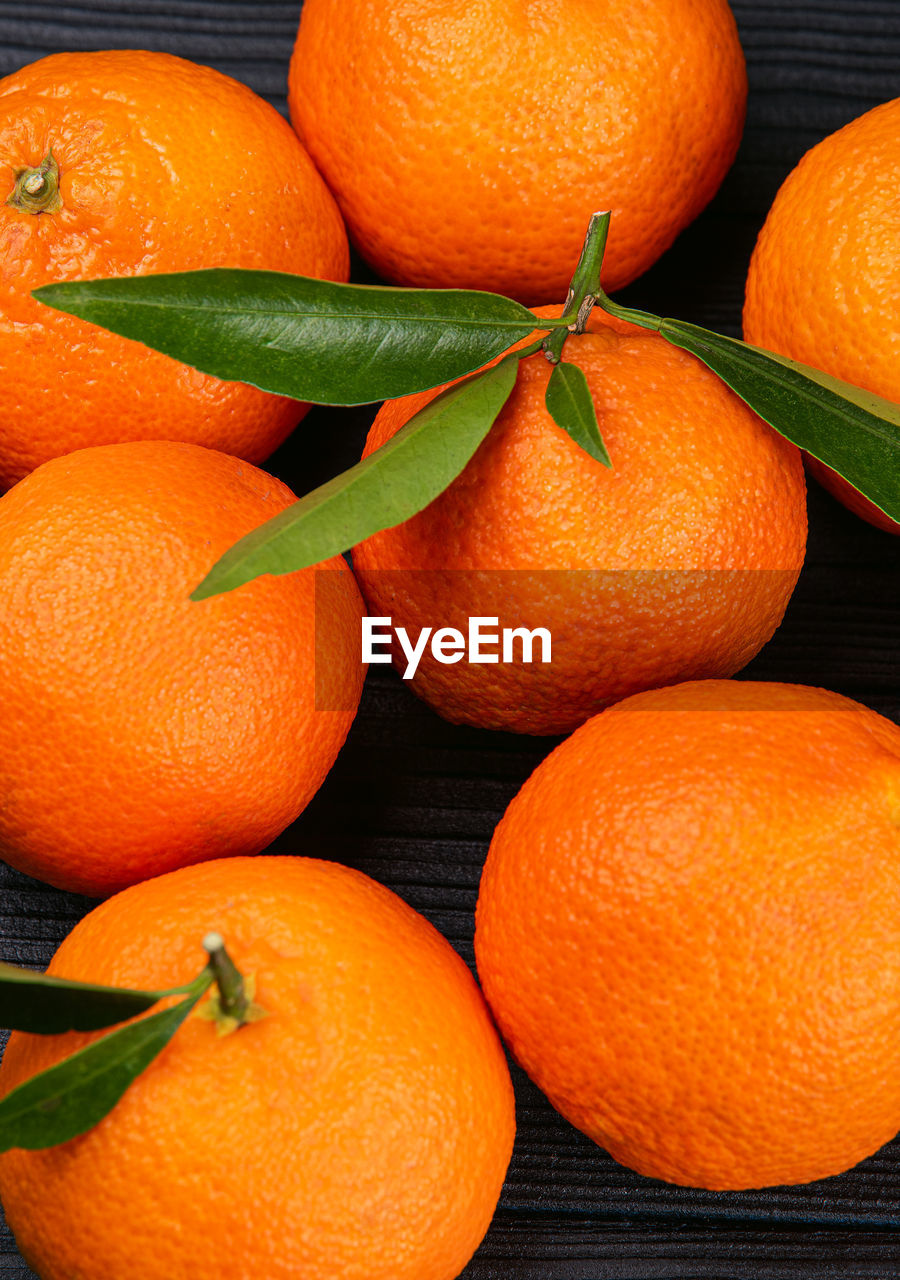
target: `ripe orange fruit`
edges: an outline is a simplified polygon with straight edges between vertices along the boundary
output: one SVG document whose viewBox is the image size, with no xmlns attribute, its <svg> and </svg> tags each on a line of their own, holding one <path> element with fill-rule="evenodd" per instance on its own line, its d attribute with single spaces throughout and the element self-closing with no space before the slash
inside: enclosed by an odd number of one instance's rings
<svg viewBox="0 0 900 1280">
<path fill-rule="evenodd" d="M 369 538 L 354 550 L 354 567 L 371 615 L 388 616 L 414 638 L 424 626 L 467 629 L 471 615 L 497 619 L 499 628 L 546 628 L 551 633 L 550 663 L 542 665 L 537 644 L 527 666 L 516 641 L 512 663 L 443 665 L 426 650 L 411 687 L 449 720 L 537 734 L 569 731 L 605 705 L 640 689 L 694 677 L 731 675 L 754 656 L 778 626 L 803 562 L 806 531 L 805 492 L 799 452 L 758 418 L 698 360 L 649 332 L 593 312 L 587 333 L 568 339 L 563 356 L 585 370 L 613 468 L 594 461 L 552 422 L 543 402 L 551 367 L 540 353 L 521 362 L 515 391 L 468 466 L 449 488 L 415 518 Z M 387 441 L 434 392 L 388 403 L 376 417 L 366 445 L 367 454 Z M 406 661 L 395 648 L 395 660 L 403 671 Z"/>
<path fill-rule="evenodd" d="M 637 695 L 593 718 L 553 752 L 524 785 L 495 832 L 485 866 L 477 908 L 475 944 L 479 975 L 498 1025 L 514 1055 L 559 1111 L 621 1162 L 643 1174 L 687 1185 L 723 1190 L 805 1182 L 843 1171 L 891 1139 L 900 1127 L 900 727 L 838 694 L 800 686 L 703 681 Z"/>
<path fill-rule="evenodd" d="M 646 270 L 709 202 L 734 158 L 743 128 L 746 94 L 744 58 L 727 0 L 571 1 L 562 8 L 549 0 L 523 5 L 494 0 L 453 6 L 428 0 L 305 0 L 290 71 L 289 98 L 292 122 L 338 200 L 354 243 L 383 278 L 411 285 L 497 290 L 530 304 L 561 301 L 576 265 L 588 219 L 598 209 L 614 212 L 602 278 L 614 290 Z"/>
<path fill-rule="evenodd" d="M 743 321 L 745 340 L 810 365 L 892 401 L 900 402 L 900 332 L 896 320 L 896 262 L 900 249 L 900 230 L 896 216 L 897 188 L 900 178 L 900 97 L 871 110 L 814 146 L 783 183 L 759 236 L 749 267 Z M 900 534 L 900 526 L 822 462 L 810 457 L 809 467 L 824 486 L 856 513 L 881 529 Z"/>
<path fill-rule="evenodd" d="M 504 1055 L 479 989 L 463 961 L 429 923 L 389 890 L 351 869 L 314 859 L 265 857 L 214 862 L 172 873 L 127 890 L 83 919 L 58 950 L 49 972 L 98 982 L 160 988 L 191 981 L 203 965 L 202 938 L 214 924 L 241 972 L 256 975 L 255 999 L 269 1015 L 220 1038 L 211 1023 L 192 1016 L 106 1118 L 87 1134 L 45 1151 L 13 1150 L 0 1157 L 0 1198 L 22 1254 L 44 1280 L 86 1276 L 131 1280 L 138 1257 L 141 1280 L 453 1280 L 479 1245 L 497 1202 L 515 1134 L 513 1093 Z M 97 1037 L 78 1033 L 46 1037 L 14 1033 L 0 1071 L 3 1093 Z"/>
<path fill-rule="evenodd" d="M 0 856 L 20 870 L 66 889 L 99 896 L 181 865 L 231 854 L 259 852 L 298 815 L 321 784 L 350 727 L 362 687 L 359 641 L 361 599 L 346 564 L 338 556 L 315 569 L 258 581 L 195 604 L 187 598 L 219 556 L 236 540 L 294 500 L 288 487 L 248 463 L 198 446 L 150 440 L 85 449 L 43 465 L 0 499 L 0 671 L 4 708 L 0 723 Z"/>
<path fill-rule="evenodd" d="M 30 290 L 53 281 L 225 267 L 276 269 L 346 281 L 349 263 L 346 236 L 336 205 L 293 131 L 274 109 L 241 84 L 209 68 L 158 52 L 115 51 L 99 53 L 66 53 L 47 57 L 0 81 L 0 414 L 5 424 L 0 449 L 0 488 L 6 488 L 42 462 L 81 447 L 134 439 L 169 438 L 190 441 L 261 462 L 284 440 L 305 410 L 298 403 L 243 384 L 222 382 L 34 300 Z M 39 213 L 22 206 L 23 184 L 40 181 L 33 173 L 50 155 L 58 168 L 59 206 Z"/>
</svg>

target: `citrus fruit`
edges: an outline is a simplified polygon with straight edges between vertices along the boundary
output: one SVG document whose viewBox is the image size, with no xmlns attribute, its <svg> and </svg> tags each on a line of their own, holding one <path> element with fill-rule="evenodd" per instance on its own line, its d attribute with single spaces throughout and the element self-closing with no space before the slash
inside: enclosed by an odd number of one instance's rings
<svg viewBox="0 0 900 1280">
<path fill-rule="evenodd" d="M 806 530 L 805 491 L 799 452 L 758 418 L 699 361 L 652 333 L 593 311 L 588 332 L 568 338 L 563 356 L 584 370 L 612 463 L 611 469 L 589 457 L 550 417 L 543 403 L 551 367 L 541 353 L 520 361 L 516 388 L 486 438 L 460 476 L 418 516 L 368 539 L 354 550 L 354 567 L 371 615 L 390 618 L 413 638 L 426 626 L 467 632 L 472 616 L 496 621 L 488 636 L 519 629 L 550 632 L 549 663 L 534 641 L 530 664 L 518 639 L 508 662 L 496 646 L 480 646 L 493 660 L 446 665 L 427 648 L 411 681 L 412 688 L 449 720 L 532 733 L 565 733 L 609 703 L 640 689 L 694 677 L 731 675 L 755 655 L 779 624 L 803 561 Z M 435 392 L 386 403 L 368 435 L 367 454 L 386 442 Z M 403 672 L 405 659 L 395 646 L 394 658 Z"/>
<path fill-rule="evenodd" d="M 294 500 L 288 487 L 248 463 L 200 446 L 149 440 L 81 450 L 44 464 L 0 499 L 0 681 L 4 690 L 4 713 L 0 720 L 0 856 L 20 870 L 65 889 L 99 896 L 185 863 L 262 849 L 297 816 L 325 778 L 353 719 L 363 680 L 359 643 L 361 601 L 351 573 L 340 557 L 288 576 L 258 580 L 230 593 L 193 603 L 188 596 L 228 546 Z"/>
<path fill-rule="evenodd" d="M 900 173 L 900 98 L 876 107 L 829 136 L 808 151 L 780 188 L 757 241 L 748 272 L 743 322 L 746 341 L 804 363 L 894 402 L 900 402 L 900 328 L 897 324 L 896 262 L 900 249 L 900 227 L 896 215 L 896 193 Z M 884 530 L 900 534 L 900 526 L 821 461 L 809 457 L 808 464 L 819 481 L 854 512 Z"/>
<path fill-rule="evenodd" d="M 722 1190 L 805 1182 L 843 1171 L 895 1136 L 900 1121 L 900 727 L 844 696 L 801 686 L 704 680 L 636 695 L 593 718 L 557 748 L 522 787 L 493 835 L 477 904 L 475 944 L 479 975 L 500 1030 L 516 1058 L 561 1113 L 619 1160 L 640 1173 L 682 1184 Z"/>
<path fill-rule="evenodd" d="M 336 197 L 355 245 L 382 277 L 402 284 L 494 290 L 532 304 L 561 300 L 575 267 L 590 214 L 602 209 L 613 213 L 603 279 L 608 290 L 617 288 L 645 271 L 709 202 L 734 158 L 743 127 L 746 95 L 745 67 L 735 22 L 726 0 L 571 1 L 563 8 L 549 0 L 523 5 L 497 0 L 457 6 L 429 0 L 305 0 L 289 76 L 290 119 Z"/>
<path fill-rule="evenodd" d="M 0 414 L 5 424 L 0 451 L 0 487 L 6 488 L 45 460 L 81 447 L 141 438 L 171 438 L 205 445 L 260 462 L 281 443 L 302 415 L 304 406 L 243 384 L 218 381 L 144 347 L 37 302 L 30 291 L 54 281 L 226 267 L 272 269 L 345 280 L 348 272 L 347 236 L 333 200 L 293 131 L 271 106 L 241 84 L 209 68 L 163 53 L 121 51 L 55 54 L 0 80 Z"/>
<path fill-rule="evenodd" d="M 76 1275 L 132 1280 L 137 1257 L 144 1280 L 453 1280 L 476 1249 L 494 1212 L 511 1151 L 515 1125 L 512 1087 L 502 1048 L 480 992 L 464 962 L 426 920 L 390 891 L 360 873 L 327 861 L 262 855 L 186 868 L 132 887 L 103 904 L 79 923 L 57 952 L 49 972 L 108 984 L 163 988 L 190 981 L 203 966 L 202 938 L 215 925 L 242 974 L 255 976 L 255 1000 L 268 1015 L 221 1037 L 211 1022 L 192 1016 L 96 1128 L 55 1148 L 0 1155 L 0 1195 L 18 1246 L 42 1280 L 64 1280 Z M 96 1038 L 82 1033 L 44 1037 L 13 1033 L 0 1070 L 0 1088 L 5 1092 Z"/>
</svg>

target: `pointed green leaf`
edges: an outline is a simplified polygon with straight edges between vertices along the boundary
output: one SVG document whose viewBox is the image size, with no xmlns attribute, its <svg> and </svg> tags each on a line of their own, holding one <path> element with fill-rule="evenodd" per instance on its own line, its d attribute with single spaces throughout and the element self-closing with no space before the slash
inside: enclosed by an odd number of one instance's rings
<svg viewBox="0 0 900 1280">
<path fill-rule="evenodd" d="M 211 977 L 188 997 L 172 1007 L 111 1032 L 14 1089 L 0 1103 L 0 1152 L 16 1147 L 35 1149 L 57 1145 L 89 1130 L 112 1109 L 133 1081 L 165 1047 L 210 984 Z"/>
<path fill-rule="evenodd" d="M 548 383 L 545 400 L 547 409 L 556 424 L 593 458 L 610 468 L 611 461 L 602 438 L 594 404 L 583 369 L 573 363 L 561 362 L 554 366 Z"/>
<path fill-rule="evenodd" d="M 663 319 L 659 331 L 669 341 L 697 356 L 778 432 L 840 474 L 895 521 L 900 519 L 900 406 L 805 365 L 681 321 Z"/>
<path fill-rule="evenodd" d="M 534 330 L 538 322 L 529 310 L 508 298 L 484 292 L 345 285 L 278 272 L 214 269 L 185 273 L 52 284 L 33 291 L 39 301 L 138 341 L 221 379 L 240 381 L 303 401 L 347 405 L 372 402 L 430 388 L 477 369 Z M 546 321 L 540 327 L 553 328 L 558 321 Z"/>
<path fill-rule="evenodd" d="M 0 962 L 0 1027 L 42 1034 L 54 1034 L 71 1030 L 90 1031 L 126 1021 L 149 1008 L 169 992 L 136 990 L 95 985 L 59 978 Z"/>
<path fill-rule="evenodd" d="M 236 543 L 214 566 L 190 597 L 196 601 L 237 587 L 264 573 L 283 574 L 314 564 L 346 550 L 380 530 L 399 524 L 427 506 L 464 468 L 496 418 L 515 384 L 519 353 L 503 358 L 498 364 L 445 390 L 415 415 L 386 443 L 359 463 L 305 496 Z"/>
</svg>

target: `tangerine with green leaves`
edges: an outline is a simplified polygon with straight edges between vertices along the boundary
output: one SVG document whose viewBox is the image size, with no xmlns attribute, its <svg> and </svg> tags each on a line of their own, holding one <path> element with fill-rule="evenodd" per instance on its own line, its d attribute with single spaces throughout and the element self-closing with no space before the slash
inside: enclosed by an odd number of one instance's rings
<svg viewBox="0 0 900 1280">
<path fill-rule="evenodd" d="M 117 986 L 164 989 L 190 981 L 203 963 L 202 939 L 215 927 L 242 975 L 255 977 L 254 1000 L 265 1015 L 221 1037 L 211 1021 L 192 1015 L 97 1127 L 61 1145 L 42 1150 L 11 1150 L 0 1157 L 0 1197 L 20 1250 L 42 1280 L 69 1280 L 76 1275 L 125 1280 L 173 1280 L 454 1280 L 480 1243 L 497 1203 L 515 1135 L 514 1100 L 504 1054 L 477 984 L 448 941 L 398 896 L 355 870 L 313 858 L 264 856 L 208 862 L 147 881 L 110 899 L 81 921 L 57 951 L 50 973 Z M 13 1033 L 0 1068 L 3 1094 L 97 1037 Z"/>
<path fill-rule="evenodd" d="M 754 248 L 747 279 L 743 323 L 745 341 L 807 364 L 889 400 L 900 403 L 900 328 L 897 324 L 896 265 L 900 244 L 895 194 L 900 177 L 900 97 L 876 107 L 819 142 L 802 159 L 781 186 Z M 808 456 L 809 469 L 826 488 L 855 513 L 886 532 L 900 533 L 900 525 L 829 467 Z"/>
<path fill-rule="evenodd" d="M 514 638 L 509 662 L 495 645 L 486 661 L 445 663 L 426 650 L 410 683 L 414 691 L 451 721 L 534 734 L 566 733 L 608 704 L 641 689 L 697 677 L 731 676 L 754 657 L 776 631 L 803 563 L 806 533 L 805 489 L 799 451 L 760 419 L 700 361 L 652 333 L 593 309 L 586 333 L 569 335 L 562 356 L 584 371 L 612 466 L 593 460 L 550 416 L 544 403 L 551 367 L 541 352 L 520 360 L 515 388 L 481 446 L 456 480 L 417 516 L 366 539 L 354 549 L 354 568 L 371 614 L 389 618 L 413 636 L 447 627 L 466 633 L 472 616 L 489 619 L 488 633 L 549 631 L 549 654 L 534 640 L 529 663 L 522 640 Z M 437 392 L 427 392 L 385 404 L 368 435 L 367 456 L 392 437 Z M 394 660 L 403 671 L 406 661 L 395 646 Z M 537 315 L 559 315 L 559 308 L 546 308 Z"/>
<path fill-rule="evenodd" d="M 603 276 L 606 289 L 615 290 L 647 269 L 710 201 L 734 158 L 743 128 L 747 85 L 743 56 L 733 15 L 726 0 L 571 0 L 564 6 L 544 0 L 522 5 L 490 0 L 471 6 L 426 0 L 305 0 L 290 70 L 289 101 L 292 122 L 336 197 L 357 248 L 383 278 L 402 284 L 493 290 L 535 305 L 564 298 L 590 213 L 607 208 L 615 214 Z"/>
<path fill-rule="evenodd" d="M 85 446 L 148 438 L 185 440 L 261 462 L 284 440 L 302 415 L 305 406 L 242 383 L 217 381 L 165 356 L 38 303 L 30 291 L 50 282 L 223 267 L 270 269 L 346 281 L 349 267 L 346 233 L 333 199 L 293 131 L 271 106 L 239 82 L 209 68 L 161 52 L 119 51 L 53 54 L 0 81 L 0 410 L 5 427 L 0 449 L 0 488 L 7 488 L 43 461 Z"/>
<path fill-rule="evenodd" d="M 877 1150 L 900 1129 L 900 726 L 838 693 L 801 686 L 706 680 L 635 695 L 588 721 L 544 760 L 514 799 L 493 835 L 478 895 L 475 942 L 478 972 L 501 1033 L 519 1062 L 562 1114 L 631 1169 L 670 1182 L 719 1190 L 802 1183 L 839 1173 Z"/>
<path fill-rule="evenodd" d="M 99 896 L 187 863 L 262 850 L 297 817 L 324 780 L 352 723 L 364 679 L 358 640 L 363 601 L 342 557 L 284 577 L 256 581 L 224 596 L 193 603 L 188 596 L 226 547 L 295 500 L 287 486 L 249 463 L 193 444 L 141 440 L 80 450 L 43 464 L 0 499 L 0 673 L 5 709 L 0 721 L 0 856 L 22 871 L 64 889 Z"/>
</svg>

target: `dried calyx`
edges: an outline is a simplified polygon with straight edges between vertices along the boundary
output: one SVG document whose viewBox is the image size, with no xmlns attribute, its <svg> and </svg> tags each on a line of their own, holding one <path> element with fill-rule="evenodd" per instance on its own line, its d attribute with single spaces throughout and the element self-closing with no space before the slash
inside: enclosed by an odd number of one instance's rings
<svg viewBox="0 0 900 1280">
<path fill-rule="evenodd" d="M 58 212 L 62 207 L 62 200 L 59 191 L 59 168 L 50 149 L 41 164 L 35 167 L 27 167 L 17 171 L 14 189 L 7 199 L 6 203 L 25 212 L 34 214 Z"/>
</svg>

